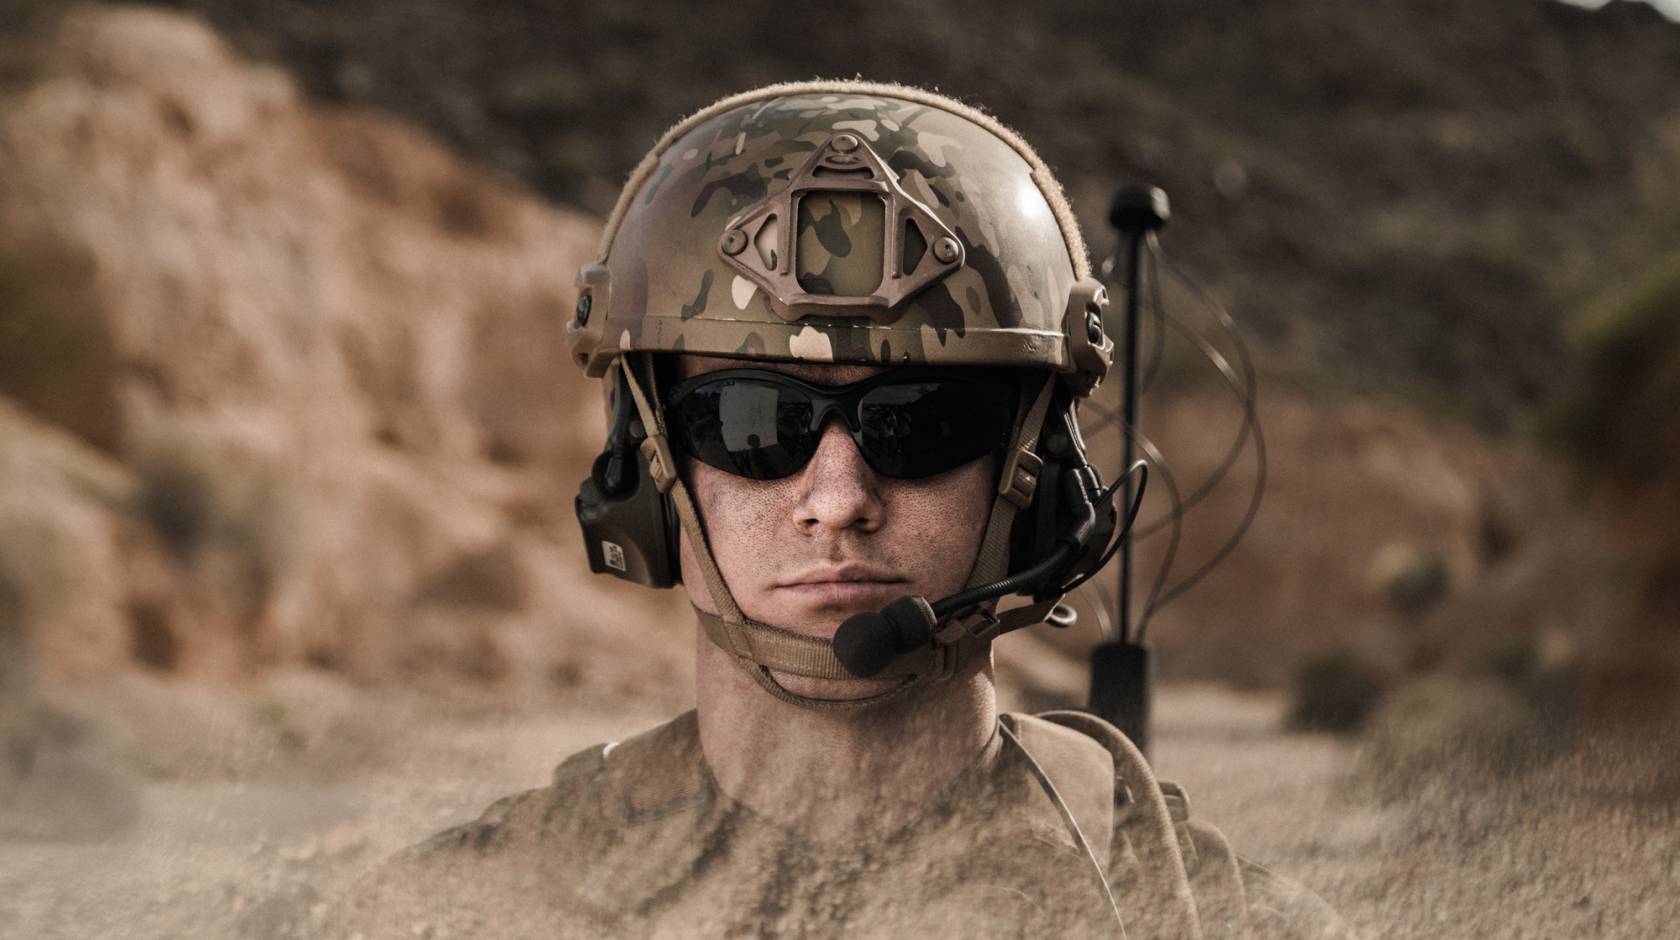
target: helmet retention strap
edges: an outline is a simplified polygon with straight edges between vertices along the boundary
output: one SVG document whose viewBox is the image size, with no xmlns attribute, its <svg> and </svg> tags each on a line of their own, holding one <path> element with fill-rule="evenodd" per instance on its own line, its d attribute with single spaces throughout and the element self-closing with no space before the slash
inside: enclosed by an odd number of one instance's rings
<svg viewBox="0 0 1680 940">
<path fill-rule="evenodd" d="M 1049 373 L 1029 404 L 1030 387 L 1022 392 L 1023 416 L 1017 425 L 1013 443 L 1000 474 L 997 495 L 990 514 L 980 550 L 966 586 L 972 588 L 998 580 L 1005 575 L 1008 563 L 1008 549 L 1011 530 L 1018 512 L 1032 504 L 1043 463 L 1035 452 L 1058 377 Z"/>
<path fill-rule="evenodd" d="M 1050 373 L 1034 395 L 1030 386 L 1023 386 L 1019 420 L 999 478 L 998 491 L 989 515 L 979 551 L 965 588 L 972 588 L 998 581 L 1007 574 L 1011 532 L 1018 512 L 1032 504 L 1043 463 L 1035 452 L 1057 381 L 1056 375 Z M 995 611 L 995 602 L 988 602 L 970 610 L 953 615 L 941 627 L 939 634 L 942 640 L 955 633 L 954 647 L 979 646 L 997 633 L 1001 621 Z M 1011 611 L 1002 616 L 1027 614 L 1042 619 L 1042 604 Z"/>
</svg>

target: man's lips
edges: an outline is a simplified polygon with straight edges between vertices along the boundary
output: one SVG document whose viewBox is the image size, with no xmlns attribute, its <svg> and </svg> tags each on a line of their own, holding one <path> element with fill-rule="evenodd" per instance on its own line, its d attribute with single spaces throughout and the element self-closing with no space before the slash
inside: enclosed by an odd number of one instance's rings
<svg viewBox="0 0 1680 940">
<path fill-rule="evenodd" d="M 889 570 L 869 565 L 848 563 L 839 565 L 823 565 L 803 570 L 781 580 L 773 586 L 776 591 L 825 606 L 843 606 L 885 603 L 902 594 L 909 580 Z"/>
<path fill-rule="evenodd" d="M 888 569 L 860 562 L 826 563 L 810 567 L 779 579 L 775 586 L 779 588 L 844 583 L 909 583 L 907 579 Z"/>
</svg>

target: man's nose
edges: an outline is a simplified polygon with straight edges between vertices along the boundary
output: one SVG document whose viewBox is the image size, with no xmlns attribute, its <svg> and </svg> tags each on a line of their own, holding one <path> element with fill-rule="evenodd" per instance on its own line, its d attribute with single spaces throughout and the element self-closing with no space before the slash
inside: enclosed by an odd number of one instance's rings
<svg viewBox="0 0 1680 940">
<path fill-rule="evenodd" d="M 839 531 L 852 528 L 870 532 L 881 525 L 884 508 L 880 498 L 878 477 L 866 462 L 842 420 L 835 418 L 825 424 L 815 453 L 798 478 L 802 487 L 795 517 L 801 529 L 812 534 L 824 529 Z"/>
</svg>

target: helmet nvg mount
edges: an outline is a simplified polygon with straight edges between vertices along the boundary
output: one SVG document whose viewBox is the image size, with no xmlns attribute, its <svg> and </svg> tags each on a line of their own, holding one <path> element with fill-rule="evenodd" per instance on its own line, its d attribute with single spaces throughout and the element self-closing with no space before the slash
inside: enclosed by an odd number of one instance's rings
<svg viewBox="0 0 1680 940">
<path fill-rule="evenodd" d="M 824 678 L 848 678 L 828 641 L 752 622 L 736 607 L 706 547 L 704 531 L 666 441 L 649 356 L 635 353 L 690 353 L 758 360 L 890 365 L 990 365 L 1042 369 L 1047 378 L 1026 391 L 970 587 L 994 581 L 1032 559 L 1009 558 L 1032 544 L 1031 531 L 1052 531 L 1032 518 L 1058 512 L 1054 463 L 1087 470 L 1072 405 L 1101 382 L 1114 348 L 1101 326 L 1106 294 L 1091 274 L 1076 223 L 1052 174 L 1024 142 L 988 115 L 941 95 L 908 87 L 847 81 L 775 85 L 719 101 L 669 130 L 632 174 L 604 230 L 598 260 L 581 269 L 576 315 L 567 332 L 571 355 L 590 375 L 605 378 L 613 417 L 607 447 L 580 491 L 577 507 L 593 569 L 657 587 L 677 582 L 676 533 L 687 531 L 720 616 L 700 615 L 710 638 L 739 659 L 776 697 L 810 707 L 839 707 L 788 692 L 771 678 L 770 669 Z M 986 603 L 940 629 L 966 635 L 899 658 L 885 674 L 904 677 L 898 688 L 951 672 L 995 635 L 999 618 Z M 1050 607 L 1040 603 L 1019 609 L 1041 620 Z"/>
</svg>

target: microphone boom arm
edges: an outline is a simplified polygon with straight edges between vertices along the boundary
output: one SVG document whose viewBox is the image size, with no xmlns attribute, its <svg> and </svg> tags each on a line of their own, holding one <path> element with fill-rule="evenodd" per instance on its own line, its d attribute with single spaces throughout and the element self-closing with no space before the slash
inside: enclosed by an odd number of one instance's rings
<svg viewBox="0 0 1680 940">
<path fill-rule="evenodd" d="M 898 656 L 931 646 L 947 646 L 968 638 L 984 640 L 1045 620 L 1071 589 L 1090 577 L 1113 557 L 1114 537 L 1104 538 L 1095 549 L 1091 542 L 1100 527 L 1116 533 L 1122 540 L 1137 518 L 1147 477 L 1147 465 L 1140 461 L 1129 468 L 1115 484 L 1099 492 L 1094 472 L 1088 469 L 1064 477 L 1065 499 L 1076 508 L 1077 521 L 1059 537 L 1055 549 L 1041 561 L 1007 578 L 951 595 L 931 604 L 914 594 L 899 598 L 880 611 L 855 614 L 840 625 L 834 637 L 834 652 L 848 672 L 863 679 L 880 673 Z M 1135 473 L 1139 477 L 1122 525 L 1099 525 L 1116 514 L 1112 501 L 1122 482 L 1130 480 Z M 998 614 L 982 607 L 986 602 L 1014 593 L 1031 595 L 1033 603 Z M 1079 566 L 1081 556 L 1093 560 Z"/>
</svg>

